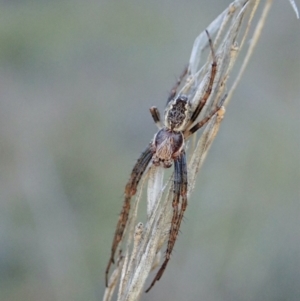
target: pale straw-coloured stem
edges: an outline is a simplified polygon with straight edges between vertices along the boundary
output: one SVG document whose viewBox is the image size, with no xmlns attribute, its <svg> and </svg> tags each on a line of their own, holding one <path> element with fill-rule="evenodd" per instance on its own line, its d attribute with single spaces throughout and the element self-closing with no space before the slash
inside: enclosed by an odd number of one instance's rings
<svg viewBox="0 0 300 301">
<path fill-rule="evenodd" d="M 212 108 L 218 104 L 224 97 L 228 89 L 229 91 L 223 107 L 209 120 L 201 134 L 194 144 L 187 142 L 186 148 L 188 157 L 188 201 L 190 201 L 190 196 L 196 184 L 196 177 L 220 128 L 221 122 L 225 115 L 225 109 L 247 65 L 260 36 L 273 0 L 235 0 L 206 28 L 212 38 L 217 62 L 217 70 L 211 94 L 199 117 L 207 116 Z M 118 301 L 135 301 L 139 300 L 144 290 L 145 283 L 151 270 L 157 266 L 160 255 L 160 251 L 168 238 L 173 211 L 172 207 L 173 191 L 173 173 L 164 181 L 165 169 L 150 164 L 138 188 L 136 196 L 132 201 L 131 212 L 126 228 L 127 235 L 123 235 L 123 243 L 126 247 L 124 254 L 119 256 L 118 263 L 110 278 L 103 301 L 108 301 L 112 299 L 119 278 L 119 286 Z M 208 53 L 208 61 L 202 61 L 203 53 L 208 47 L 208 40 L 204 29 L 196 39 L 193 46 L 189 62 L 187 80 L 179 92 L 189 95 L 192 103 L 195 107 L 206 90 L 211 62 L 211 55 Z M 241 49 L 245 44 L 248 48 L 237 76 L 232 85 L 227 88 L 227 81 Z M 147 217 L 143 224 L 137 221 L 138 205 L 143 195 L 142 192 L 147 182 Z M 248 35 L 254 22 L 257 22 L 249 44 Z M 294 0 L 289 0 L 297 16 L 299 16 Z M 260 17 L 255 18 L 263 1 L 262 13 Z"/>
</svg>

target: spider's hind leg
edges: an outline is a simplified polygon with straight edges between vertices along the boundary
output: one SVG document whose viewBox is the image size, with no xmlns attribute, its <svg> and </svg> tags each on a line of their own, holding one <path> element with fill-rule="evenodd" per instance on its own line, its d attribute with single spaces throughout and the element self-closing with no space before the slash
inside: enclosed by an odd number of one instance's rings
<svg viewBox="0 0 300 301">
<path fill-rule="evenodd" d="M 187 129 L 184 133 L 184 135 L 185 139 L 186 139 L 194 133 L 199 129 L 203 127 L 215 114 L 217 114 L 222 107 L 224 103 L 227 96 L 227 94 L 225 94 L 221 100 L 219 104 L 219 105 L 212 110 L 208 116 L 204 118 L 189 129 Z"/>
<path fill-rule="evenodd" d="M 181 82 L 186 75 L 187 75 L 188 71 L 188 64 L 184 69 L 182 73 L 179 77 L 176 83 L 175 84 L 172 88 L 169 95 L 167 102 L 167 104 L 174 98 L 177 92 L 178 87 L 180 86 Z"/>
<path fill-rule="evenodd" d="M 156 109 L 158 108 L 154 106 L 150 108 L 150 112 L 153 119 L 158 128 L 161 129 L 163 127 L 161 121 L 160 113 L 158 109 Z"/>
<path fill-rule="evenodd" d="M 209 81 L 204 92 L 204 94 L 200 100 L 199 100 L 198 104 L 193 113 L 190 120 L 188 127 L 190 127 L 196 120 L 211 94 L 215 78 L 217 71 L 217 61 L 212 41 L 208 31 L 206 29 L 206 33 L 208 37 L 208 40 L 211 51 L 212 57 L 211 69 L 210 74 Z"/>
</svg>

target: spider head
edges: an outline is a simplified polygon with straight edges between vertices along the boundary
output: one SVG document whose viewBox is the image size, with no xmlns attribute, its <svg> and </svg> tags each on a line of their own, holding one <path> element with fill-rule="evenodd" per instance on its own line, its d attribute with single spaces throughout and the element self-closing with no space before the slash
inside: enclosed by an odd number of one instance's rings
<svg viewBox="0 0 300 301">
<path fill-rule="evenodd" d="M 177 132 L 171 131 L 168 129 L 164 128 L 160 130 L 155 136 L 152 142 L 152 147 L 151 147 L 153 155 L 152 160 L 153 164 L 157 166 L 161 165 L 165 168 L 168 168 L 172 166 L 173 160 L 177 159 L 181 152 L 184 145 L 184 138 L 182 132 Z"/>
<path fill-rule="evenodd" d="M 175 100 L 170 101 L 166 108 L 165 113 L 165 125 L 168 129 L 176 131 L 183 131 L 189 118 L 189 107 L 190 105 L 188 101 L 188 97 L 184 95 L 179 95 L 179 96 L 174 99 Z"/>
</svg>

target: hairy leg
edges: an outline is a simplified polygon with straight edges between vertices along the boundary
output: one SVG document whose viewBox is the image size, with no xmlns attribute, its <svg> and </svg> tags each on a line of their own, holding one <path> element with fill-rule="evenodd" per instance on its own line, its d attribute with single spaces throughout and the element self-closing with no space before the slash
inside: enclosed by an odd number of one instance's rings
<svg viewBox="0 0 300 301">
<path fill-rule="evenodd" d="M 186 75 L 188 71 L 188 66 L 186 66 L 183 71 L 179 78 L 178 79 L 176 83 L 172 88 L 169 95 L 167 102 L 167 104 L 176 96 L 177 90 L 181 83 L 181 82 Z"/>
<path fill-rule="evenodd" d="M 158 128 L 161 129 L 162 127 L 160 113 L 158 109 L 156 109 L 158 108 L 154 106 L 150 108 L 150 112 L 153 119 Z"/>
<path fill-rule="evenodd" d="M 146 292 L 149 292 L 156 282 L 160 279 L 163 274 L 170 259 L 171 254 L 178 236 L 179 231 L 184 212 L 187 206 L 187 173 L 186 156 L 184 152 L 183 152 L 180 157 L 176 160 L 174 162 L 175 169 L 174 176 L 173 200 L 172 204 L 173 210 L 173 215 L 171 223 L 171 226 L 168 243 L 167 244 L 166 257 L 163 263 Z M 181 205 L 180 202 L 180 196 L 181 198 Z"/>
<path fill-rule="evenodd" d="M 227 96 L 227 94 L 225 94 L 223 98 L 221 100 L 219 104 L 216 108 L 212 110 L 208 116 L 204 118 L 199 122 L 194 125 L 194 126 L 189 129 L 187 129 L 184 133 L 184 138 L 186 139 L 194 133 L 199 129 L 205 125 L 217 112 L 221 109 L 224 102 Z"/>
<path fill-rule="evenodd" d="M 108 276 L 111 264 L 115 263 L 114 262 L 114 256 L 116 251 L 119 244 L 122 239 L 124 232 L 128 219 L 130 209 L 130 205 L 131 197 L 135 195 L 137 190 L 137 187 L 142 176 L 152 158 L 152 153 L 151 149 L 149 145 L 144 152 L 143 152 L 133 168 L 130 178 L 125 188 L 125 196 L 123 206 L 119 218 L 114 237 L 111 249 L 111 256 L 108 263 L 106 270 L 106 286 L 108 286 Z"/>
<path fill-rule="evenodd" d="M 209 34 L 207 30 L 206 30 L 212 55 L 212 60 L 210 76 L 208 84 L 205 92 L 202 98 L 200 99 L 198 104 L 196 108 L 191 117 L 188 127 L 196 120 L 211 94 L 214 81 L 217 71 L 217 63 L 215 53 L 213 47 L 212 41 Z"/>
</svg>

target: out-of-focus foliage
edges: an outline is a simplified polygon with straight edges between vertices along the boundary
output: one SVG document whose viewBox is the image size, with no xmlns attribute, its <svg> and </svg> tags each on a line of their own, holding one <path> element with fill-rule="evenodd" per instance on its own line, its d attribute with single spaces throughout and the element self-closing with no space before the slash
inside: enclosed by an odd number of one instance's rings
<svg viewBox="0 0 300 301">
<path fill-rule="evenodd" d="M 20 300 L 100 300 L 104 289 L 104 269 L 110 253 L 110 245 L 118 215 L 121 208 L 124 185 L 135 161 L 156 130 L 147 108 L 153 105 L 163 108 L 169 90 L 188 59 L 194 38 L 228 5 L 227 1 L 118 1 L 10 1 L 0 3 L 0 158 L 0 299 L 5 301 Z M 165 276 L 144 299 L 177 300 L 265 300 L 300 300 L 300 204 L 299 106 L 300 96 L 299 23 L 287 1 L 275 1 L 261 39 L 244 76 L 228 108 L 220 131 L 197 181 L 197 189 L 190 200 L 183 229 Z"/>
</svg>

